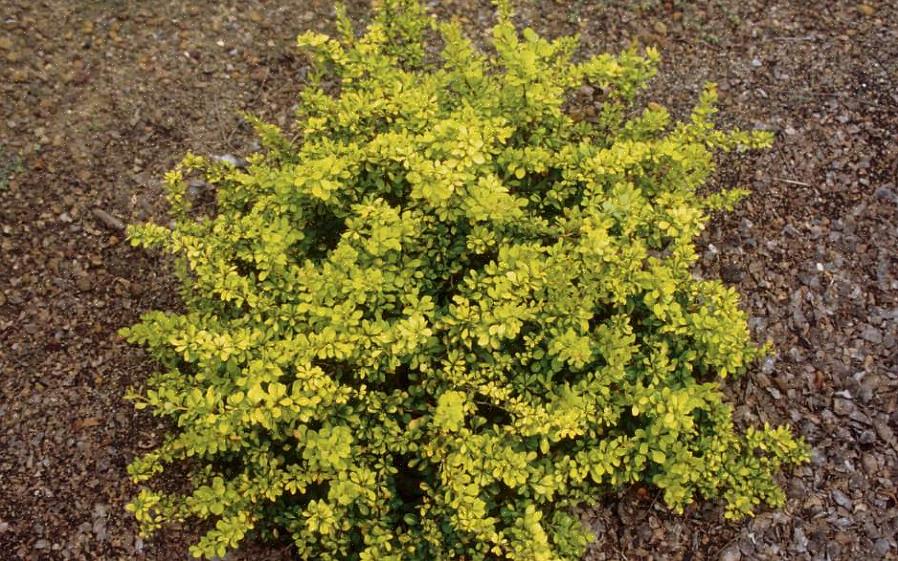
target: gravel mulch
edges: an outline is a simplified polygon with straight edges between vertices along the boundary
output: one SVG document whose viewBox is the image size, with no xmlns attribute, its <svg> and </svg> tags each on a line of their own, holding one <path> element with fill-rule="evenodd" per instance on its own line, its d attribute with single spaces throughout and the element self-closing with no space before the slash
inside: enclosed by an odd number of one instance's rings
<svg viewBox="0 0 898 561">
<path fill-rule="evenodd" d="M 776 146 L 766 153 L 723 158 L 715 186 L 742 185 L 754 192 L 735 212 L 715 219 L 702 238 L 701 274 L 720 276 L 741 291 L 757 337 L 775 341 L 776 355 L 727 385 L 739 423 L 788 422 L 814 446 L 813 461 L 782 478 L 790 499 L 786 507 L 740 523 L 724 523 L 719 506 L 702 504 L 677 517 L 663 509 L 653 491 L 641 487 L 604 500 L 584 514 L 600 536 L 586 557 L 591 560 L 839 560 L 898 559 L 898 438 L 898 109 L 898 6 L 893 2 L 795 2 L 787 0 L 611 0 L 602 2 L 522 0 L 518 21 L 548 35 L 579 32 L 588 51 L 617 50 L 635 40 L 660 47 L 665 62 L 649 96 L 683 116 L 707 79 L 719 82 L 722 124 L 776 131 Z M 126 387 L 139 384 L 153 368 L 141 351 L 124 345 L 114 333 L 146 310 L 175 307 L 174 284 L 165 263 L 125 244 L 120 224 L 163 217 L 159 177 L 188 150 L 211 155 L 247 153 L 253 140 L 235 112 L 247 109 L 273 121 L 286 123 L 306 69 L 292 42 L 301 29 L 328 29 L 332 8 L 327 0 L 151 2 L 4 0 L 0 2 L 0 412 L 0 560 L 182 560 L 197 531 L 189 526 L 169 529 L 150 542 L 142 541 L 123 506 L 134 491 L 124 470 L 131 458 L 160 440 L 164 426 L 121 400 Z M 434 10 L 462 19 L 474 32 L 493 21 L 488 1 L 443 0 Z M 289 560 L 290 546 L 249 544 L 229 559 Z M 352 1 L 350 14 L 364 19 L 367 9 Z"/>
</svg>

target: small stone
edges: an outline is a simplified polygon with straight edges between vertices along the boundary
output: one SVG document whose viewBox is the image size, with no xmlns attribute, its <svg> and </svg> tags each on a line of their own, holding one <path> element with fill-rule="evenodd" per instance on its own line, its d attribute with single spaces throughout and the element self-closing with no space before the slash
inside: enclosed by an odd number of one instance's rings
<svg viewBox="0 0 898 561">
<path fill-rule="evenodd" d="M 858 10 L 865 16 L 869 17 L 875 15 L 876 11 L 875 7 L 869 4 L 863 3 L 858 6 Z"/>
<path fill-rule="evenodd" d="M 879 464 L 876 458 L 873 454 L 865 454 L 862 458 L 862 464 L 865 470 L 868 475 L 875 475 L 879 470 Z"/>
<path fill-rule="evenodd" d="M 793 225 L 788 223 L 783 227 L 782 234 L 792 237 L 801 237 L 801 232 Z"/>
<path fill-rule="evenodd" d="M 653 26 L 653 30 L 660 35 L 666 35 L 668 30 L 667 29 L 667 25 L 660 21 L 657 21 Z"/>
<path fill-rule="evenodd" d="M 870 402 L 873 398 L 875 393 L 874 388 L 867 384 L 863 384 L 858 392 L 858 396 L 862 402 L 866 404 Z"/>
<path fill-rule="evenodd" d="M 762 66 L 762 62 L 759 58 L 755 58 L 751 61 L 751 65 L 754 67 L 760 67 Z"/>
<path fill-rule="evenodd" d="M 720 555 L 720 561 L 740 561 L 742 557 L 741 552 L 737 546 L 731 544 L 731 546 L 723 550 Z"/>
<path fill-rule="evenodd" d="M 815 495 L 811 495 L 804 501 L 802 507 L 805 509 L 815 513 L 823 511 L 824 507 L 822 501 L 819 497 Z"/>
<path fill-rule="evenodd" d="M 92 530 L 94 534 L 97 541 L 102 542 L 106 540 L 107 535 L 106 520 L 103 518 L 99 518 L 94 520 L 92 526 Z"/>
<path fill-rule="evenodd" d="M 83 292 L 86 292 L 92 289 L 92 284 L 91 280 L 88 275 L 81 275 L 76 280 L 76 284 L 79 290 Z"/>
<path fill-rule="evenodd" d="M 791 126 L 786 126 L 784 130 L 785 135 L 793 136 L 799 133 L 798 132 L 797 130 Z"/>
<path fill-rule="evenodd" d="M 2 292 L 0 292 L 0 306 L 2 306 L 6 304 L 6 297 L 4 293 Z"/>
<path fill-rule="evenodd" d="M 48 540 L 44 539 L 39 539 L 34 545 L 34 549 L 40 550 L 47 549 L 49 548 L 51 544 Z"/>
<path fill-rule="evenodd" d="M 873 424 L 879 437 L 888 444 L 892 444 L 894 440 L 894 433 L 891 428 L 887 423 L 880 420 L 876 420 Z"/>
<path fill-rule="evenodd" d="M 832 497 L 835 502 L 840 506 L 848 510 L 851 510 L 853 506 L 853 501 L 846 495 L 840 490 L 837 489 L 832 491 Z"/>
<path fill-rule="evenodd" d="M 13 45 L 11 40 L 7 37 L 0 37 L 0 50 L 11 50 Z"/>
<path fill-rule="evenodd" d="M 835 541 L 844 546 L 848 546 L 855 541 L 855 537 L 850 532 L 838 531 L 834 537 Z"/>
<path fill-rule="evenodd" d="M 865 340 L 875 345 L 881 344 L 883 340 L 882 333 L 880 330 L 868 324 L 869 325 L 865 325 L 861 333 L 861 337 Z"/>
<path fill-rule="evenodd" d="M 884 556 L 888 553 L 891 548 L 891 546 L 888 540 L 884 538 L 878 538 L 874 543 L 873 549 L 879 556 Z"/>
<path fill-rule="evenodd" d="M 887 186 L 880 186 L 875 190 L 874 195 L 878 200 L 898 202 L 898 196 L 892 189 Z"/>
<path fill-rule="evenodd" d="M 247 167 L 248 163 L 244 160 L 238 158 L 230 154 L 224 154 L 216 157 L 215 158 L 217 161 L 228 164 L 237 168 L 243 168 Z"/>
<path fill-rule="evenodd" d="M 93 516 L 96 518 L 106 518 L 108 515 L 108 505 L 101 503 L 95 503 L 93 510 Z"/>
<path fill-rule="evenodd" d="M 725 282 L 732 283 L 737 283 L 743 280 L 744 276 L 744 272 L 740 268 L 736 266 L 727 266 L 722 268 L 721 273 L 721 277 Z"/>
<path fill-rule="evenodd" d="M 806 553 L 808 544 L 808 539 L 801 527 L 795 527 L 793 530 L 793 539 L 791 549 L 798 553 Z"/>
<path fill-rule="evenodd" d="M 846 416 L 850 415 L 854 411 L 855 407 L 854 403 L 851 400 L 843 398 L 835 398 L 833 402 L 833 410 L 837 415 Z"/>
<path fill-rule="evenodd" d="M 751 520 L 750 525 L 753 532 L 758 533 L 763 533 L 767 531 L 771 526 L 772 520 L 772 516 L 768 513 L 763 513 L 758 515 L 758 516 Z"/>
</svg>

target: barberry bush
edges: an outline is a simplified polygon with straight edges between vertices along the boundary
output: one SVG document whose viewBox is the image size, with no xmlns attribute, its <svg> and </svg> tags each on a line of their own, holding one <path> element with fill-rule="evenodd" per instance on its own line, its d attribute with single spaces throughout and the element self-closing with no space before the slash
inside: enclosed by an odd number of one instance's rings
<svg viewBox="0 0 898 561">
<path fill-rule="evenodd" d="M 191 474 L 187 492 L 164 492 L 145 487 L 129 506 L 147 535 L 169 521 L 204 520 L 208 531 L 192 549 L 194 556 L 221 556 L 251 533 L 292 539 L 300 559 L 380 561 L 495 560 L 576 560 L 592 538 L 573 509 L 637 481 L 655 486 L 677 512 L 696 498 L 723 499 L 728 517 L 748 515 L 761 504 L 782 505 L 784 496 L 774 479 L 781 467 L 806 460 L 806 446 L 781 427 L 734 429 L 731 406 L 723 401 L 719 380 L 742 371 L 765 350 L 752 342 L 735 290 L 695 275 L 695 238 L 715 210 L 731 207 L 745 192 L 697 193 L 714 169 L 714 152 L 765 147 L 772 140 L 768 132 L 720 131 L 712 123 L 716 90 L 707 86 L 687 122 L 675 122 L 657 103 L 638 109 L 635 97 L 655 73 L 659 55 L 651 49 L 574 60 L 577 38 L 543 39 L 532 30 L 516 31 L 509 6 L 501 1 L 488 55 L 474 46 L 455 23 L 435 21 L 414 0 L 382 0 L 366 32 L 357 36 L 343 10 L 338 9 L 339 39 L 308 32 L 298 39 L 314 67 L 301 97 L 294 134 L 253 119 L 263 147 L 244 167 L 190 155 L 166 177 L 172 225 L 145 224 L 128 230 L 132 243 L 173 254 L 183 289 L 184 312 L 152 312 L 122 333 L 129 341 L 147 346 L 162 367 L 131 400 L 174 422 L 175 429 L 160 446 L 134 461 L 128 470 L 136 483 L 148 482 L 173 463 Z M 574 119 L 569 110 L 571 94 L 587 83 L 601 96 L 600 111 L 590 120 Z M 195 206 L 187 185 L 198 176 L 215 191 L 214 211 Z"/>
</svg>

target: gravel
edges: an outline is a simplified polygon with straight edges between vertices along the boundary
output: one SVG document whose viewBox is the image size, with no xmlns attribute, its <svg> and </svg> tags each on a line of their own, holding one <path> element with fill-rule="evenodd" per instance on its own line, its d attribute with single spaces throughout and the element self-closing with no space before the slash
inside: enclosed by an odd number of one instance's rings
<svg viewBox="0 0 898 561">
<path fill-rule="evenodd" d="M 664 103 L 682 118 L 707 80 L 719 82 L 722 124 L 774 130 L 777 144 L 766 153 L 723 155 L 712 189 L 742 185 L 753 192 L 734 212 L 715 218 L 700 239 L 698 276 L 722 278 L 740 291 L 757 339 L 774 341 L 775 353 L 743 376 L 724 382 L 739 423 L 788 423 L 814 447 L 811 463 L 781 477 L 788 496 L 786 507 L 739 522 L 724 522 L 720 505 L 701 501 L 677 516 L 664 509 L 652 488 L 639 487 L 584 505 L 583 516 L 598 534 L 588 560 L 835 560 L 898 559 L 898 447 L 894 433 L 898 423 L 898 144 L 898 7 L 893 3 L 836 1 L 816 4 L 783 0 L 544 2 L 522 1 L 518 22 L 550 35 L 579 32 L 588 51 L 619 50 L 634 41 L 659 46 L 665 62 L 645 99 Z M 287 123 L 307 69 L 291 45 L 299 30 L 329 29 L 332 3 L 321 0 L 123 3 L 6 0 L 0 22 L 0 268 L 0 559 L 22 560 L 181 560 L 201 529 L 193 523 L 171 528 L 144 542 L 123 506 L 135 491 L 124 468 L 132 458 L 159 442 L 167 428 L 120 398 L 129 386 L 138 386 L 154 369 L 146 355 L 120 341 L 115 332 L 147 310 L 177 308 L 175 285 L 167 262 L 128 246 L 118 225 L 165 217 L 160 178 L 188 150 L 241 163 L 255 142 L 236 112 L 249 111 L 282 125 Z M 458 19 L 479 38 L 494 18 L 487 0 L 431 0 L 431 9 Z M 285 560 L 293 556 L 289 545 L 250 542 L 228 559 Z M 359 22 L 368 9 L 353 0 L 348 11 Z M 119 223 L 103 220 L 97 208 Z"/>
</svg>

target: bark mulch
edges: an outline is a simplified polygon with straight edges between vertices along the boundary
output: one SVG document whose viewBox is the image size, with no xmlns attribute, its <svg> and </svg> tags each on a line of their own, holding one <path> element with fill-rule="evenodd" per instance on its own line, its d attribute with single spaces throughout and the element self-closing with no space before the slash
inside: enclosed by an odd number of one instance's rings
<svg viewBox="0 0 898 561">
<path fill-rule="evenodd" d="M 679 517 L 666 511 L 652 490 L 641 488 L 601 499 L 584 515 L 599 534 L 588 560 L 826 560 L 898 559 L 898 439 L 898 142 L 898 7 L 892 2 L 795 2 L 787 0 L 611 0 L 602 2 L 521 0 L 518 21 L 548 35 L 579 32 L 588 51 L 619 50 L 634 40 L 659 46 L 666 61 L 647 98 L 666 104 L 683 116 L 707 79 L 719 82 L 722 124 L 776 131 L 776 146 L 766 153 L 724 157 L 714 186 L 742 185 L 754 192 L 735 212 L 715 219 L 702 238 L 701 274 L 718 275 L 741 291 L 757 337 L 775 341 L 776 354 L 743 377 L 725 382 L 739 423 L 788 422 L 814 446 L 813 461 L 782 478 L 790 499 L 786 507 L 740 523 L 724 523 L 719 505 L 701 504 Z M 236 113 L 244 109 L 285 124 L 306 70 L 292 43 L 298 31 L 329 27 L 333 8 L 327 0 L 148 2 L 34 0 L 0 0 L 0 373 L 0 560 L 183 560 L 196 528 L 170 528 L 149 542 L 140 539 L 124 505 L 134 491 L 124 471 L 129 460 L 161 440 L 164 426 L 121 399 L 127 387 L 139 384 L 154 368 L 141 351 L 123 344 L 114 333 L 146 310 L 177 307 L 175 285 L 164 261 L 127 246 L 121 225 L 165 216 L 158 179 L 188 150 L 212 156 L 250 152 L 253 138 Z M 461 18 L 475 34 L 493 21 L 487 0 L 431 1 L 434 11 Z M 248 544 L 229 559 L 291 559 L 290 546 Z M 364 20 L 368 8 L 352 2 L 350 14 Z"/>
</svg>

